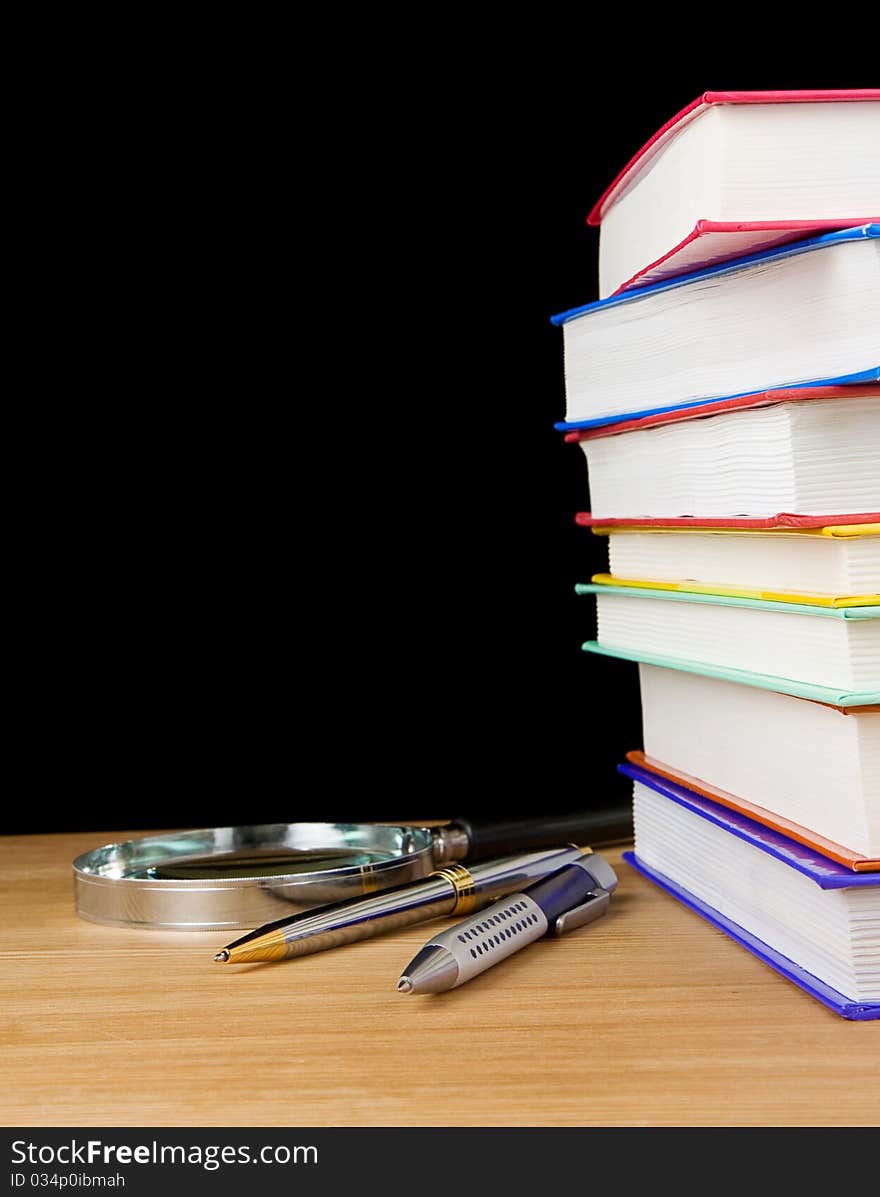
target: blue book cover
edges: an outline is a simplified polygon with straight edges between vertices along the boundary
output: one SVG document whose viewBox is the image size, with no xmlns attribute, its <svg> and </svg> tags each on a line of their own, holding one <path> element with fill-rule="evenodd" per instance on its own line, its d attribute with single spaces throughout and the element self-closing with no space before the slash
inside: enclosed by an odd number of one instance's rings
<svg viewBox="0 0 880 1197">
<path fill-rule="evenodd" d="M 636 304 L 660 293 L 686 287 L 705 278 L 729 275 L 758 263 L 778 261 L 848 242 L 880 238 L 880 224 L 873 223 L 855 228 L 837 231 L 764 251 L 577 307 L 551 317 L 551 323 L 561 327 L 573 320 L 588 316 L 592 313 L 626 305 Z M 880 382 L 880 364 L 842 375 L 805 380 L 796 378 L 767 380 L 766 386 L 749 390 L 701 397 L 674 404 L 646 407 L 621 413 L 586 419 L 560 421 L 554 425 L 557 430 L 570 431 L 600 427 L 648 416 L 692 409 L 712 403 L 760 394 L 766 388 L 835 386 Z"/>
</svg>

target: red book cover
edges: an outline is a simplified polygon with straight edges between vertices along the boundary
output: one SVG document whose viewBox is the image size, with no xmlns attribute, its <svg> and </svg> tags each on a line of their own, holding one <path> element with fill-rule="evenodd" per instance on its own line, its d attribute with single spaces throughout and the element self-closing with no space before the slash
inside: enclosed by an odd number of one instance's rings
<svg viewBox="0 0 880 1197">
<path fill-rule="evenodd" d="M 722 414 L 729 412 L 790 402 L 808 402 L 812 400 L 827 400 L 880 397 L 880 385 L 823 386 L 777 389 L 724 399 L 694 407 L 664 412 L 657 412 L 637 418 L 591 428 L 572 430 L 565 434 L 565 443 L 577 443 L 670 424 Z"/>
<path fill-rule="evenodd" d="M 579 512 L 574 518 L 578 525 L 588 527 L 614 528 L 621 527 L 673 528 L 762 530 L 807 529 L 880 522 L 880 512 L 836 515 L 801 515 L 789 513 L 780 513 L 766 518 L 754 517 L 733 518 L 729 517 L 716 517 L 706 518 L 686 516 L 675 517 L 613 518 L 603 517 L 595 518 L 588 512 Z"/>
</svg>

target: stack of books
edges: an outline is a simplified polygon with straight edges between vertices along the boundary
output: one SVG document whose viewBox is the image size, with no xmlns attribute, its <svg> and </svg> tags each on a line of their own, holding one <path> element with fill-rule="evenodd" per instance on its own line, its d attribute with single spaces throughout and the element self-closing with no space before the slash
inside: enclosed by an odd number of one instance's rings
<svg viewBox="0 0 880 1197">
<path fill-rule="evenodd" d="M 634 867 L 843 1017 L 880 1017 L 880 90 L 826 92 L 707 93 L 664 126 L 614 181 L 589 218 L 600 227 L 600 301 L 553 317 L 564 333 L 567 412 L 560 428 L 587 456 L 591 509 L 577 520 L 608 540 L 610 568 L 576 590 L 596 597 L 598 633 L 583 649 L 639 662 L 645 749 L 632 752 L 619 770 L 634 782 L 635 851 L 626 856 Z"/>
</svg>

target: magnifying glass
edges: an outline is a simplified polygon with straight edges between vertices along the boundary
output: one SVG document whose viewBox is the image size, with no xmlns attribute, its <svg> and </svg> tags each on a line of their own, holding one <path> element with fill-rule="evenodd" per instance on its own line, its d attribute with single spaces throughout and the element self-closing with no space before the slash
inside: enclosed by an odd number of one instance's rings
<svg viewBox="0 0 880 1197">
<path fill-rule="evenodd" d="M 593 845 L 631 838 L 631 816 L 621 807 L 544 817 L 539 820 L 459 820 L 434 828 L 363 824 L 299 823 L 220 827 L 143 837 L 96 848 L 73 861 L 76 913 L 90 921 L 120 926 L 191 931 L 251 928 L 318 906 L 367 894 L 421 878 L 445 863 L 466 858 L 472 861 L 570 843 Z"/>
</svg>

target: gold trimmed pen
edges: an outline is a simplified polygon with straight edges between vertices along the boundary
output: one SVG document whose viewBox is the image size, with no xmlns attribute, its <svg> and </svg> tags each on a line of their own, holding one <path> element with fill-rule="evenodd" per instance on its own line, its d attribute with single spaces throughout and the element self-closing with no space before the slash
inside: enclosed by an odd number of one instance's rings
<svg viewBox="0 0 880 1197">
<path fill-rule="evenodd" d="M 405 884 L 369 896 L 337 902 L 262 926 L 226 946 L 214 956 L 214 961 L 223 964 L 239 964 L 295 958 L 370 938 L 407 926 L 454 914 L 467 914 L 496 899 L 544 877 L 581 857 L 581 848 L 570 845 L 563 848 L 547 849 L 480 863 L 467 868 L 460 864 L 451 864 L 418 881 Z"/>
</svg>

